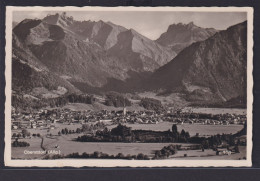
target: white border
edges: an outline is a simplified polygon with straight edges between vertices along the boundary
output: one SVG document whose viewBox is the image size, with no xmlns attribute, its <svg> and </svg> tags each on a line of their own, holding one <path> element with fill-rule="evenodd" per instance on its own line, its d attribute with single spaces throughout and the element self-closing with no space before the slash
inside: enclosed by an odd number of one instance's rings
<svg viewBox="0 0 260 181">
<path fill-rule="evenodd" d="M 72 7 L 68 6 L 64 7 L 41 7 L 37 6 L 31 7 L 21 7 L 7 6 L 6 11 L 6 69 L 5 73 L 6 83 L 5 96 L 6 94 L 5 113 L 5 151 L 4 158 L 5 166 L 18 167 L 30 167 L 34 166 L 41 167 L 62 167 L 66 166 L 75 167 L 81 167 L 85 166 L 90 167 L 212 167 L 225 167 L 229 166 L 236 167 L 248 167 L 252 166 L 251 154 L 252 152 L 252 115 L 253 93 L 253 75 L 252 77 L 253 69 L 253 7 Z M 11 56 L 12 46 L 12 11 L 166 11 L 199 12 L 247 12 L 247 41 L 248 39 L 247 46 L 247 160 L 116 160 L 94 159 L 79 159 L 43 160 L 12 160 L 11 157 L 11 94 L 11 62 L 12 54 Z"/>
</svg>

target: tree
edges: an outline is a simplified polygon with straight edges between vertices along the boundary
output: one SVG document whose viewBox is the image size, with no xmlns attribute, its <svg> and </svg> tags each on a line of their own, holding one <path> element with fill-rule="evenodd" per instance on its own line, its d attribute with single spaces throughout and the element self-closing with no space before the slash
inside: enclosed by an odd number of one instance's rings
<svg viewBox="0 0 260 181">
<path fill-rule="evenodd" d="M 130 101 L 125 97 L 119 93 L 115 92 L 109 92 L 106 96 L 106 98 L 105 105 L 110 106 L 121 107 L 125 106 L 129 106 L 131 105 L 131 101 Z"/>
<path fill-rule="evenodd" d="M 139 153 L 137 156 L 138 161 L 139 160 L 143 160 L 144 158 L 144 154 L 143 153 Z"/>
<path fill-rule="evenodd" d="M 145 109 L 158 111 L 162 111 L 164 108 L 160 100 L 155 99 L 151 98 L 142 98 L 139 104 L 141 106 L 145 108 Z"/>
<path fill-rule="evenodd" d="M 64 132 L 65 130 L 65 134 L 68 134 L 69 132 L 67 128 L 65 128 Z"/>
<path fill-rule="evenodd" d="M 149 159 L 148 155 L 144 155 L 144 160 L 149 160 Z"/>
<path fill-rule="evenodd" d="M 156 150 L 155 153 L 155 158 L 160 158 L 161 156 L 161 151 L 160 150 Z"/>
<path fill-rule="evenodd" d="M 23 137 L 30 136 L 30 132 L 29 132 L 25 129 L 23 129 L 22 132 Z"/>
<path fill-rule="evenodd" d="M 102 154 L 98 151 L 95 151 L 93 154 L 94 158 L 99 158 L 101 155 Z"/>
<path fill-rule="evenodd" d="M 234 137 L 231 136 L 229 140 L 229 145 L 231 146 L 235 145 L 235 141 Z"/>
<path fill-rule="evenodd" d="M 172 131 L 174 135 L 178 132 L 177 130 L 177 126 L 178 125 L 174 124 L 172 126 Z"/>
<path fill-rule="evenodd" d="M 209 147 L 209 141 L 207 140 L 203 140 L 202 142 L 202 146 L 203 150 L 206 149 L 210 148 Z"/>
<path fill-rule="evenodd" d="M 111 134 L 113 135 L 125 137 L 126 136 L 130 136 L 132 131 L 131 132 L 131 128 L 128 127 L 120 124 L 119 125 L 111 130 Z"/>
<path fill-rule="evenodd" d="M 78 127 L 76 130 L 76 133 L 80 133 L 81 131 L 80 127 L 79 129 Z"/>
<path fill-rule="evenodd" d="M 186 138 L 190 138 L 190 136 L 189 132 L 186 132 L 185 135 Z"/>
<path fill-rule="evenodd" d="M 91 125 L 90 127 L 89 124 L 83 124 L 82 127 L 82 132 L 91 131 L 92 129 Z"/>
<path fill-rule="evenodd" d="M 237 145 L 240 145 L 241 143 L 240 139 L 237 140 Z"/>
<path fill-rule="evenodd" d="M 122 153 L 118 153 L 117 157 L 116 155 L 117 158 L 122 159 L 124 158 L 124 155 Z"/>
<path fill-rule="evenodd" d="M 105 129 L 103 131 L 103 136 L 105 136 L 109 137 L 110 136 L 110 132 L 106 126 Z"/>
<path fill-rule="evenodd" d="M 238 145 L 236 145 L 234 149 L 235 153 L 240 153 Z"/>
<path fill-rule="evenodd" d="M 12 144 L 13 147 L 26 147 L 30 146 L 30 144 L 26 142 L 20 142 L 17 140 L 15 140 Z"/>
<path fill-rule="evenodd" d="M 184 130 L 185 129 L 182 129 L 181 134 L 181 136 L 185 137 L 186 133 Z"/>
</svg>

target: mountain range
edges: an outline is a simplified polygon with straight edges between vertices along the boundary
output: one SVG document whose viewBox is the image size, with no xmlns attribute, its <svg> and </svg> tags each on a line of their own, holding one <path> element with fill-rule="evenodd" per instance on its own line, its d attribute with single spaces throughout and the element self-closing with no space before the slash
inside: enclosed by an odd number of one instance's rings
<svg viewBox="0 0 260 181">
<path fill-rule="evenodd" d="M 246 96 L 246 22 L 235 25 L 223 31 L 218 31 L 212 28 L 200 28 L 193 23 L 185 24 L 173 24 L 169 26 L 167 31 L 156 40 L 152 40 L 144 36 L 133 29 L 128 29 L 110 22 L 98 21 L 77 21 L 63 13 L 61 14 L 49 15 L 42 19 L 26 19 L 14 26 L 13 31 L 12 86 L 14 91 L 28 93 L 38 87 L 43 87 L 49 90 L 54 90 L 62 86 L 69 92 L 82 92 L 91 93 L 114 90 L 119 92 L 138 91 L 154 91 L 163 95 L 168 93 L 181 92 L 190 102 L 202 101 L 210 103 L 215 102 L 225 102 L 238 97 L 244 100 Z"/>
<path fill-rule="evenodd" d="M 176 54 L 168 49 L 145 37 L 131 29 L 129 30 L 120 26 L 115 25 L 110 22 L 106 23 L 102 21 L 95 22 L 87 21 L 80 22 L 68 17 L 64 14 L 47 15 L 43 20 L 25 20 L 18 24 L 13 30 L 14 34 L 20 42 L 26 49 L 27 54 L 32 54 L 37 58 L 37 62 L 41 62 L 47 69 L 71 80 L 77 82 L 83 82 L 95 87 L 100 87 L 107 83 L 107 78 L 115 78 L 120 80 L 124 80 L 129 77 L 129 72 L 134 72 L 138 73 L 147 72 L 151 72 L 170 61 Z"/>
<path fill-rule="evenodd" d="M 163 90 L 167 92 L 184 92 L 187 98 L 192 101 L 197 100 L 208 102 L 217 102 L 221 101 L 225 102 L 232 99 L 239 99 L 240 102 L 246 103 L 246 84 L 247 50 L 246 52 L 247 44 L 247 21 L 239 24 L 232 26 L 225 30 L 218 32 L 206 40 L 194 43 L 182 51 L 171 61 L 154 72 L 152 76 L 147 79 L 143 83 L 143 87 L 152 90 Z"/>
</svg>

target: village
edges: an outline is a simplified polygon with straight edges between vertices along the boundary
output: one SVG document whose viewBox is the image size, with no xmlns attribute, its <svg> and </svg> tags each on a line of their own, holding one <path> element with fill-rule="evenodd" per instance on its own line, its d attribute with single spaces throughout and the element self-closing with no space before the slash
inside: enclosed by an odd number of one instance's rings
<svg viewBox="0 0 260 181">
<path fill-rule="evenodd" d="M 120 123 L 137 124 L 157 124 L 161 122 L 169 122 L 177 124 L 192 124 L 215 125 L 229 125 L 231 124 L 244 125 L 246 121 L 246 115 L 224 114 L 217 114 L 217 115 L 197 113 L 187 112 L 182 112 L 181 110 L 175 111 L 170 110 L 166 111 L 128 111 L 124 107 L 123 110 L 115 111 L 101 110 L 103 111 L 92 111 L 88 110 L 84 111 L 75 111 L 68 109 L 54 109 L 50 110 L 46 109 L 35 110 L 30 112 L 22 111 L 21 112 L 12 107 L 12 121 L 11 119 L 12 130 L 45 128 L 50 129 L 56 129 L 57 123 L 69 125 L 76 124 L 80 124 L 82 125 L 92 123 L 90 124 L 103 123 L 109 125 L 116 125 Z"/>
</svg>

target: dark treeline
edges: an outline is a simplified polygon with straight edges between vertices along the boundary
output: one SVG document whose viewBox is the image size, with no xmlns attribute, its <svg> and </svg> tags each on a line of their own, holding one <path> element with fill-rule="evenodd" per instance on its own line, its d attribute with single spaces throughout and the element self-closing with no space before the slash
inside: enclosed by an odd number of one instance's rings
<svg viewBox="0 0 260 181">
<path fill-rule="evenodd" d="M 213 115 L 215 114 L 199 113 L 182 113 L 172 114 L 170 113 L 166 115 L 169 117 L 175 118 L 179 118 L 196 119 L 202 119 L 219 120 L 225 120 L 231 116 L 229 114 L 225 114 L 221 115 L 222 114 L 217 114 Z"/>
<path fill-rule="evenodd" d="M 125 155 L 121 153 L 116 154 L 118 155 L 111 155 L 97 151 L 93 152 L 95 153 L 90 153 L 90 154 L 85 152 L 81 154 L 80 154 L 77 152 L 63 156 L 64 155 L 55 155 L 51 156 L 47 155 L 44 159 L 61 159 L 66 158 L 83 159 L 93 158 L 98 159 L 120 159 L 133 160 L 131 159 L 138 160 L 149 160 L 150 158 L 146 155 L 142 153 L 140 153 L 136 155 L 129 155 L 131 154 Z"/>
<path fill-rule="evenodd" d="M 221 134 L 223 135 L 218 134 L 207 138 L 203 137 L 195 137 L 197 136 L 192 137 L 189 139 L 189 143 L 193 143 L 200 144 L 202 149 L 207 149 L 211 148 L 212 149 L 216 149 L 217 146 L 223 144 L 227 146 L 235 146 L 237 144 L 233 135 L 229 134 Z"/>
<path fill-rule="evenodd" d="M 236 134 L 225 134 L 219 135 L 221 134 L 214 135 L 210 137 L 199 137 L 198 135 L 191 137 L 190 136 L 189 132 L 184 131 L 178 132 L 176 123 L 172 126 L 172 130 L 164 131 L 139 130 L 133 130 L 129 127 L 119 124 L 119 125 L 111 130 L 111 131 L 106 128 L 102 130 L 98 130 L 95 135 L 87 135 L 79 136 L 75 141 L 86 142 L 147 142 L 145 143 L 154 142 L 163 142 L 186 143 L 191 143 L 198 144 L 201 149 L 216 149 L 220 145 L 227 146 L 245 145 L 246 143 L 241 141 L 238 137 L 242 135 L 242 130 Z M 198 148 L 198 146 L 195 147 Z"/>
<path fill-rule="evenodd" d="M 31 145 L 29 143 L 22 141 L 18 141 L 18 139 L 17 139 L 12 143 L 12 147 L 28 147 Z"/>
<path fill-rule="evenodd" d="M 54 98 L 43 98 L 39 99 L 29 98 L 24 98 L 23 96 L 17 95 L 13 95 L 12 98 L 12 106 L 16 108 L 31 109 L 31 108 L 35 109 L 39 109 L 43 107 L 48 107 L 46 106 L 54 107 L 63 106 L 67 104 L 68 103 L 80 103 L 91 104 L 95 102 L 96 101 L 93 95 L 73 94 L 67 94 L 60 97 Z"/>
<path fill-rule="evenodd" d="M 142 98 L 139 104 L 141 106 L 145 108 L 145 109 L 152 110 L 160 111 L 164 109 L 162 104 L 160 103 L 162 102 L 156 99 L 150 98 Z"/>
<path fill-rule="evenodd" d="M 64 134 L 62 135 L 67 134 L 65 135 L 69 134 L 73 134 L 78 133 L 78 134 L 82 132 L 82 129 L 78 128 L 75 130 L 70 130 L 66 128 L 64 129 L 62 129 L 62 130 L 58 132 L 58 135 Z"/>
<path fill-rule="evenodd" d="M 118 107 L 131 106 L 131 101 L 130 101 L 125 97 L 119 93 L 115 92 L 110 92 L 106 94 L 106 98 L 105 105 L 110 106 Z"/>
<path fill-rule="evenodd" d="M 234 134 L 234 137 L 238 137 L 244 135 L 248 134 L 247 133 L 247 122 L 245 122 L 243 129 Z"/>
<path fill-rule="evenodd" d="M 95 97 L 93 95 L 77 94 L 72 93 L 70 94 L 66 94 L 62 96 L 54 98 L 26 98 L 21 95 L 12 95 L 12 106 L 15 108 L 21 108 L 25 110 L 28 109 L 38 109 L 49 106 L 52 107 L 56 107 L 63 106 L 69 103 L 79 103 L 92 104 L 97 101 Z M 132 105 L 131 101 L 122 95 L 122 94 L 114 92 L 110 92 L 104 95 L 106 97 L 105 100 L 104 104 L 108 106 L 121 107 L 127 106 L 131 106 Z"/>
<path fill-rule="evenodd" d="M 91 104 L 95 102 L 95 99 L 93 95 L 83 95 L 73 94 L 69 94 L 67 95 L 55 98 L 48 99 L 46 100 L 48 104 L 52 107 L 57 107 L 66 105 L 68 103 L 80 103 Z"/>
<path fill-rule="evenodd" d="M 188 141 L 190 137 L 189 133 L 183 130 L 179 133 L 180 132 L 173 132 L 169 130 L 167 131 L 162 131 L 140 130 L 132 130 L 131 128 L 121 124 L 119 124 L 119 125 L 111 130 L 111 131 L 106 128 L 102 130 L 98 130 L 95 135 L 87 135 L 79 136 L 76 140 L 76 141 L 85 142 L 188 142 Z"/>
<path fill-rule="evenodd" d="M 181 147 L 181 145 L 168 145 L 170 146 L 166 146 L 164 147 L 160 150 L 155 151 L 155 154 L 154 159 L 163 159 L 168 158 L 168 157 L 177 153 L 177 149 L 178 151 Z"/>
<path fill-rule="evenodd" d="M 30 132 L 29 132 L 25 129 L 23 129 L 21 133 L 13 133 L 12 138 L 21 138 L 24 137 L 22 138 L 29 137 L 31 136 Z"/>
<path fill-rule="evenodd" d="M 208 137 L 209 138 L 203 137 L 194 136 L 190 138 L 189 138 L 188 142 L 192 143 L 201 144 L 201 148 L 204 149 L 208 149 L 210 148 L 214 150 L 220 145 L 227 148 L 231 146 L 235 146 L 236 149 L 238 145 L 239 146 L 246 146 L 246 142 L 241 141 L 239 137 L 243 135 L 246 135 L 246 124 L 245 124 L 243 129 L 234 134 L 219 134 Z"/>
<path fill-rule="evenodd" d="M 83 133 L 94 133 L 92 132 L 97 131 L 101 129 L 104 129 L 105 127 L 104 123 L 100 122 L 99 122 L 95 124 L 83 124 L 81 128 L 77 128 L 76 130 L 71 130 L 67 128 L 65 128 L 58 132 L 58 135 L 62 135 L 61 134 L 65 135 L 69 134 L 73 134 L 78 133 L 76 134 Z"/>
<path fill-rule="evenodd" d="M 47 102 L 43 101 L 40 99 L 34 99 L 24 98 L 23 96 L 19 95 L 12 95 L 12 106 L 17 109 L 27 110 L 34 109 L 40 109 L 40 108 L 48 106 Z"/>
</svg>

